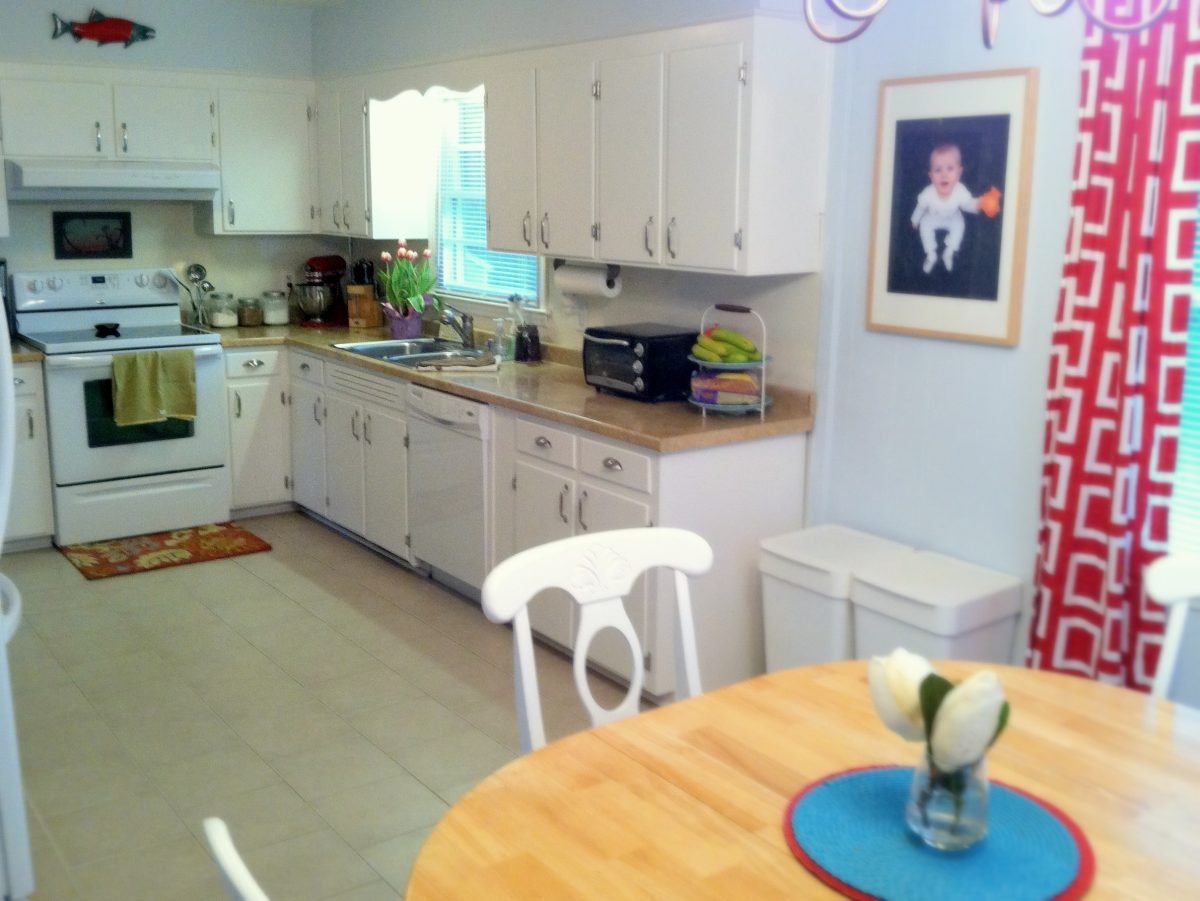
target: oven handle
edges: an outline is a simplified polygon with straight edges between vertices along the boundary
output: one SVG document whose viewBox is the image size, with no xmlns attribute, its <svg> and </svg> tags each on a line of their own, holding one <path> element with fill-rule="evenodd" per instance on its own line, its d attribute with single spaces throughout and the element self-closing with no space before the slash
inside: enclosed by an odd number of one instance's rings
<svg viewBox="0 0 1200 901">
<path fill-rule="evenodd" d="M 113 354 L 90 354 L 86 355 L 73 355 L 47 356 L 44 360 L 47 369 L 65 369 L 94 368 L 102 366 L 110 366 L 113 361 Z M 222 350 L 221 346 L 208 346 L 193 349 L 193 353 L 196 357 L 221 355 Z"/>
<path fill-rule="evenodd" d="M 624 339 L 614 338 L 606 338 L 590 335 L 585 332 L 584 337 L 585 341 L 599 344 L 620 346 L 625 347 L 631 347 L 630 341 Z"/>
</svg>

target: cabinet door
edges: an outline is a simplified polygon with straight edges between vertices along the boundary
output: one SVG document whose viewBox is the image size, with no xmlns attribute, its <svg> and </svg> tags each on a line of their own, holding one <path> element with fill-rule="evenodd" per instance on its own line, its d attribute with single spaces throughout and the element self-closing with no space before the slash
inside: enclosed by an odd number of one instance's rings
<svg viewBox="0 0 1200 901">
<path fill-rule="evenodd" d="M 577 486 L 576 522 L 579 533 L 595 532 L 646 526 L 650 521 L 649 506 L 645 503 L 631 499 L 590 483 L 582 482 Z M 632 658 L 628 643 L 615 631 L 609 629 L 597 634 L 588 652 L 588 659 L 627 679 L 632 676 Z M 637 580 L 632 591 L 625 599 L 625 607 L 640 641 L 643 654 L 648 650 L 647 576 L 643 575 Z"/>
<path fill-rule="evenodd" d="M 339 135 L 341 170 L 341 219 L 344 231 L 355 236 L 366 236 L 368 232 L 369 213 L 367 196 L 366 125 L 364 109 L 364 96 L 361 89 L 342 91 L 339 97 Z"/>
<path fill-rule="evenodd" d="M 537 194 L 538 207 L 536 227 L 536 238 L 539 252 L 587 259 L 595 255 L 595 243 L 592 232 L 595 223 L 594 182 L 594 140 L 595 100 L 593 96 L 594 68 L 591 60 L 538 68 L 536 100 Z"/>
<path fill-rule="evenodd" d="M 221 89 L 219 103 L 222 215 L 223 231 L 230 232 L 307 233 L 311 228 L 310 211 L 309 104 L 307 95 L 301 91 L 258 91 Z"/>
<path fill-rule="evenodd" d="M 536 145 L 535 140 L 535 79 L 533 70 L 517 70 L 490 77 L 486 83 L 485 127 L 486 193 L 489 249 L 527 253 L 535 252 Z"/>
<path fill-rule="evenodd" d="M 365 509 L 365 536 L 372 542 L 404 559 L 409 559 L 407 500 L 407 422 L 397 414 L 368 406 L 364 412 L 364 467 L 366 486 Z"/>
<path fill-rule="evenodd" d="M 435 212 L 441 142 L 441 120 L 437 117 L 438 101 L 412 89 L 386 100 L 369 100 L 365 123 L 370 144 L 365 158 L 370 166 L 369 180 L 365 174 L 357 173 L 352 176 L 357 180 L 361 178 L 370 192 L 370 201 L 364 201 L 369 215 L 366 224 L 373 237 L 384 239 L 428 239 L 435 232 Z M 343 166 L 344 178 L 351 178 L 349 167 Z M 345 155 L 349 144 L 348 140 L 343 145 Z"/>
<path fill-rule="evenodd" d="M 213 139 L 212 100 L 210 91 L 206 88 L 122 84 L 113 86 L 115 155 L 119 159 L 211 162 L 215 152 Z"/>
<path fill-rule="evenodd" d="M 573 521 L 575 482 L 552 471 L 523 461 L 518 461 L 515 468 L 517 481 L 514 518 L 514 552 L 570 536 L 573 532 Z M 532 602 L 529 608 L 531 623 L 535 631 L 566 647 L 572 647 L 574 639 L 574 604 L 560 590 L 544 594 Z"/>
<path fill-rule="evenodd" d="M 41 393 L 32 395 L 17 395 L 15 407 L 15 449 L 12 491 L 5 534 L 6 540 L 52 535 L 54 530 L 46 420 L 43 399 Z"/>
<path fill-rule="evenodd" d="M 597 143 L 597 217 L 600 224 L 598 255 L 602 260 L 643 264 L 660 261 L 661 206 L 663 61 L 661 53 L 633 58 L 606 60 L 600 63 L 599 79 L 601 87 L 598 108 Z"/>
<path fill-rule="evenodd" d="M 50 82 L 15 80 L 0 81 L 0 129 L 3 135 L 5 155 L 11 157 L 53 157 L 112 158 L 114 150 L 112 94 L 110 84 L 94 82 Z"/>
<path fill-rule="evenodd" d="M 364 420 L 362 406 L 331 392 L 326 399 L 328 415 L 325 433 L 326 447 L 326 461 L 327 515 L 329 519 L 360 535 L 365 533 L 363 451 L 362 433 Z"/>
<path fill-rule="evenodd" d="M 317 113 L 316 118 L 318 194 L 317 199 L 319 229 L 325 233 L 341 233 L 341 199 L 342 195 L 341 172 L 342 167 L 339 94 L 336 89 L 329 87 L 319 87 L 317 91 Z"/>
<path fill-rule="evenodd" d="M 232 506 L 238 508 L 285 502 L 291 498 L 289 476 L 290 468 L 290 432 L 285 390 L 282 379 L 236 379 L 228 384 L 232 477 Z"/>
<path fill-rule="evenodd" d="M 738 261 L 734 235 L 738 232 L 739 152 L 741 125 L 742 83 L 739 75 L 743 57 L 740 42 L 671 52 L 667 61 L 665 187 L 666 244 L 664 260 L 668 265 L 713 269 L 735 270 Z"/>
<path fill-rule="evenodd" d="M 313 384 L 294 379 L 291 384 L 291 447 L 293 500 L 298 504 L 322 515 L 326 514 L 326 493 L 325 478 L 326 460 L 324 436 L 326 419 L 324 394 L 321 388 Z"/>
</svg>

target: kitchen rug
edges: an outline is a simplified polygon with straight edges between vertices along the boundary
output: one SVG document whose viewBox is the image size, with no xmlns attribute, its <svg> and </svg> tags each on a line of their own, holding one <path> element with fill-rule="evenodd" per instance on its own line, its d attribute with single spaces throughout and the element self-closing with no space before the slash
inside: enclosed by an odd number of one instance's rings
<svg viewBox="0 0 1200 901">
<path fill-rule="evenodd" d="M 209 561 L 270 550 L 272 545 L 232 522 L 228 522 L 99 542 L 63 546 L 58 548 L 86 579 L 93 580 Z"/>
</svg>

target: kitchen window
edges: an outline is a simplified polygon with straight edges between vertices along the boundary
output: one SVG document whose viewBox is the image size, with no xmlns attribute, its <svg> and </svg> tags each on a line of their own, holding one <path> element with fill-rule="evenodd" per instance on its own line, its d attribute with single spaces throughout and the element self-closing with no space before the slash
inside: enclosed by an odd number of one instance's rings
<svg viewBox="0 0 1200 901">
<path fill-rule="evenodd" d="M 487 249 L 484 126 L 484 89 L 480 87 L 468 93 L 446 93 L 443 99 L 442 136 L 437 208 L 437 290 L 439 295 L 488 302 L 505 302 L 514 294 L 520 295 L 527 309 L 540 309 L 539 261 L 537 256 L 494 251 Z"/>
</svg>

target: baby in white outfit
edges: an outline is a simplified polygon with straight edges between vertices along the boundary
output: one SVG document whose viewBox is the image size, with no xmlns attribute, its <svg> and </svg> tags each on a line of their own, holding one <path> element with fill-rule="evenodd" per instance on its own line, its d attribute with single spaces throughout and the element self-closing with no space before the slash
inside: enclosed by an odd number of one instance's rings
<svg viewBox="0 0 1200 901">
<path fill-rule="evenodd" d="M 952 271 L 954 256 L 961 246 L 965 229 L 964 212 L 979 213 L 979 203 L 960 182 L 962 173 L 961 152 L 955 144 L 942 144 L 931 152 L 929 174 L 931 183 L 918 195 L 916 207 L 911 218 L 912 225 L 919 230 L 925 256 L 923 271 L 927 274 L 931 272 L 937 260 L 937 231 L 947 231 L 942 260 L 947 271 Z"/>
</svg>

